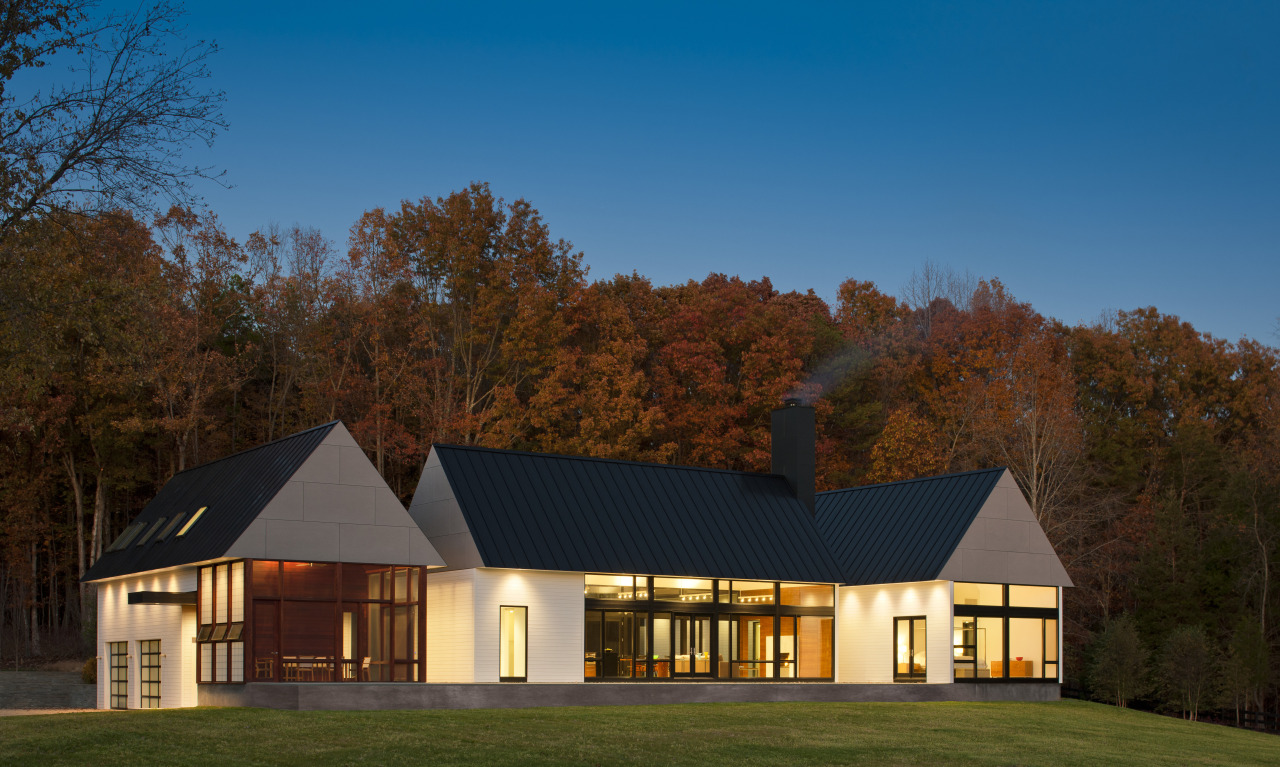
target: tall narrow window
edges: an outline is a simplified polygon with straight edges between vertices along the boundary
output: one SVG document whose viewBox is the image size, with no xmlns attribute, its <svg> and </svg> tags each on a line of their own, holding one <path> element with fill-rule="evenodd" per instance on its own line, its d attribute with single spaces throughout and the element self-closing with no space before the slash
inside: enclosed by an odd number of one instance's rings
<svg viewBox="0 0 1280 767">
<path fill-rule="evenodd" d="M 145 709 L 160 708 L 161 694 L 161 663 L 160 640 L 147 640 L 139 642 L 139 653 L 140 707 Z"/>
<path fill-rule="evenodd" d="M 127 642 L 108 642 L 109 668 L 109 704 L 112 709 L 127 709 L 128 683 L 128 665 Z"/>
<path fill-rule="evenodd" d="M 894 646 L 895 657 L 894 680 L 900 682 L 922 682 L 926 680 L 926 621 L 924 616 L 894 618 Z"/>
<path fill-rule="evenodd" d="M 523 682 L 527 680 L 527 607 L 521 606 L 500 606 L 499 669 L 500 682 Z"/>
</svg>

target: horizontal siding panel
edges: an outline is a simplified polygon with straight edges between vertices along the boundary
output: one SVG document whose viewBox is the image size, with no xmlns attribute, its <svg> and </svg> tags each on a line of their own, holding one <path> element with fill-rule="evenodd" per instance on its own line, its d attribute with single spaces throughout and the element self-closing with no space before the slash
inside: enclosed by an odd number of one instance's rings
<svg viewBox="0 0 1280 767">
<path fill-rule="evenodd" d="M 893 682 L 894 661 L 893 618 L 925 615 L 926 619 L 926 674 L 928 683 L 947 683 L 952 681 L 951 589 L 948 581 L 840 587 L 838 591 L 837 629 L 838 660 L 837 683 L 885 684 Z"/>
<path fill-rule="evenodd" d="M 434 683 L 469 683 L 474 681 L 474 627 L 475 569 L 440 573 L 427 573 L 427 658 L 426 681 Z"/>
<path fill-rule="evenodd" d="M 477 682 L 499 682 L 499 612 L 502 605 L 528 607 L 527 681 L 531 683 L 563 683 L 583 681 L 584 573 L 492 569 L 476 569 L 475 671 L 474 678 Z"/>
<path fill-rule="evenodd" d="M 109 708 L 109 662 L 108 642 L 128 642 L 128 708 L 140 707 L 139 662 L 138 642 L 159 639 L 161 644 L 161 708 L 193 707 L 197 705 L 195 644 L 191 640 L 196 634 L 196 609 L 192 606 L 140 604 L 128 605 L 128 594 L 139 591 L 168 592 L 191 592 L 197 590 L 197 572 L 195 568 L 178 568 L 167 572 L 109 581 L 98 586 L 97 689 L 97 707 Z"/>
</svg>

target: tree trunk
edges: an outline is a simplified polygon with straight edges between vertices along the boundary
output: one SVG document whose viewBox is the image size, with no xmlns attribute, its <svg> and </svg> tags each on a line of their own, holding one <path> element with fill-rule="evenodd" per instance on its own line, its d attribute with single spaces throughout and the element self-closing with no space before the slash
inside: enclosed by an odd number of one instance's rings
<svg viewBox="0 0 1280 767">
<path fill-rule="evenodd" d="M 0 569 L 0 669 L 3 668 L 4 639 L 5 635 L 5 626 L 8 608 L 8 603 L 7 599 L 8 595 L 9 569 L 7 562 Z"/>
<path fill-rule="evenodd" d="M 82 580 L 87 567 L 87 558 L 85 546 L 84 515 L 84 491 L 82 478 L 76 467 L 75 456 L 69 451 L 64 457 L 63 464 L 67 471 L 72 489 L 75 508 L 75 520 L 77 555 L 77 570 L 80 593 L 80 614 L 84 615 L 85 589 Z"/>
<path fill-rule="evenodd" d="M 31 583 L 31 588 L 29 612 L 30 617 L 29 634 L 29 656 L 38 656 L 41 652 L 38 606 L 37 602 L 39 577 L 36 545 L 33 541 L 30 545 Z"/>
<path fill-rule="evenodd" d="M 90 567 L 101 556 L 103 545 L 103 539 L 105 531 L 105 483 L 104 470 L 99 468 L 95 492 L 94 509 L 92 525 L 92 535 L 89 562 Z"/>
</svg>

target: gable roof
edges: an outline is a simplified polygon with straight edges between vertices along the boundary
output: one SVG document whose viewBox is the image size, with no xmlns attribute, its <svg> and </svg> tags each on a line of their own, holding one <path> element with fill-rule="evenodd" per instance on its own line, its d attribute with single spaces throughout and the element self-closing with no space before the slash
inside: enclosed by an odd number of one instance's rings
<svg viewBox="0 0 1280 767">
<path fill-rule="evenodd" d="M 409 512 L 441 551 L 440 539 L 459 532 L 448 528 L 448 516 L 459 512 L 482 566 L 509 568 L 821 582 L 839 582 L 840 573 L 807 509 L 795 498 L 783 476 L 461 446 L 433 445 L 432 450 L 448 483 L 444 490 L 423 478 Z M 451 494 L 450 509 L 439 506 L 444 493 Z"/>
<path fill-rule="evenodd" d="M 938 577 L 1005 471 L 1002 467 L 825 492 L 818 495 L 816 501 L 816 523 L 841 569 L 843 582 L 854 585 L 934 580 Z"/>
<path fill-rule="evenodd" d="M 224 554 L 339 422 L 335 421 L 177 473 L 84 575 L 85 582 L 218 558 Z M 205 511 L 184 536 L 176 535 L 196 511 L 204 506 Z M 156 524 L 162 517 L 166 522 L 155 531 Z M 181 518 L 173 529 L 168 529 L 180 514 Z"/>
</svg>

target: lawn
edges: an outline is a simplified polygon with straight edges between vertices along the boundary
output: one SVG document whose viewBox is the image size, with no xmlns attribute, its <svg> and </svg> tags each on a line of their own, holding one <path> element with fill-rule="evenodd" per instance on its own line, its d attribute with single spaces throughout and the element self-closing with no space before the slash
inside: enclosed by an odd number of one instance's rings
<svg viewBox="0 0 1280 767">
<path fill-rule="evenodd" d="M 557 708 L 510 710 L 368 712 L 291 712 L 255 709 L 201 709 L 73 714 L 0 718 L 0 765 L 164 764 L 169 765 L 241 764 L 322 766 L 354 764 L 507 765 L 705 765 L 822 764 L 1093 765 L 1280 764 L 1280 737 L 1173 719 L 1083 702 L 1066 701 L 1051 703 L 704 704 L 637 707 Z"/>
</svg>

